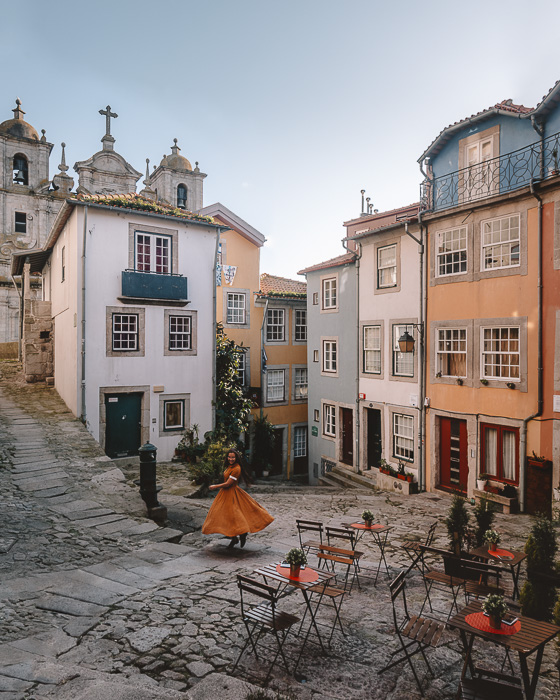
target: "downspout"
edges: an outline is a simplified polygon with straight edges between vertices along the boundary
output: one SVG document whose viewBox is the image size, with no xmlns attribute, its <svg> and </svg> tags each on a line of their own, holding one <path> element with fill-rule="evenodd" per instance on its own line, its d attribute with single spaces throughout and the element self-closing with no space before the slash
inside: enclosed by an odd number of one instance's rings
<svg viewBox="0 0 560 700">
<path fill-rule="evenodd" d="M 22 345 L 23 323 L 23 291 L 23 279 L 21 283 L 22 285 L 22 294 L 19 290 L 17 284 L 15 280 L 14 275 L 11 275 L 12 282 L 15 288 L 19 298 L 19 332 L 18 337 L 18 361 L 22 361 Z"/>
<path fill-rule="evenodd" d="M 425 461 L 424 439 L 425 433 L 425 362 L 425 304 L 424 283 L 424 249 L 423 236 L 424 228 L 421 222 L 422 211 L 417 216 L 420 227 L 420 240 L 411 234 L 408 229 L 409 224 L 405 221 L 405 233 L 417 243 L 420 249 L 419 270 L 419 341 L 420 346 L 419 353 L 419 419 L 418 444 L 419 462 L 418 485 L 419 492 L 425 490 L 424 485 Z"/>
<path fill-rule="evenodd" d="M 263 320 L 262 320 L 260 333 L 261 337 L 261 355 L 260 360 L 261 366 L 260 370 L 261 378 L 261 389 L 260 412 L 260 419 L 263 420 L 263 402 L 264 398 L 263 396 L 264 382 L 263 355 L 265 346 L 264 343 L 264 329 L 266 320 L 269 301 L 267 297 L 265 304 L 263 315 Z"/>
<path fill-rule="evenodd" d="M 80 385 L 81 395 L 81 413 L 80 420 L 86 425 L 86 413 L 86 257 L 87 225 L 88 206 L 86 204 L 84 208 L 83 238 L 82 245 L 82 271 L 81 310 L 81 381 Z"/>
<path fill-rule="evenodd" d="M 538 336 L 537 397 L 537 411 L 523 420 L 523 424 L 521 445 L 525 446 L 523 458 L 523 468 L 520 468 L 520 482 L 519 486 L 520 502 L 520 511 L 524 513 L 526 480 L 525 467 L 526 463 L 525 456 L 527 449 L 527 443 L 528 423 L 538 417 L 542 415 L 543 409 L 543 341 L 542 337 L 543 333 L 543 303 L 542 305 L 543 291 L 542 272 L 543 268 L 542 253 L 542 229 L 543 209 L 542 200 L 535 190 L 533 180 L 531 180 L 530 187 L 531 194 L 534 196 L 538 203 L 538 244 L 537 248 L 538 264 L 538 276 L 537 280 L 538 300 L 538 326 L 537 330 Z"/>
<path fill-rule="evenodd" d="M 537 133 L 540 137 L 540 150 L 539 161 L 540 179 L 543 180 L 545 176 L 544 148 L 544 124 L 538 124 L 535 119 L 534 115 L 531 115 L 531 124 L 533 128 Z"/>
<path fill-rule="evenodd" d="M 215 251 L 213 277 L 213 332 L 212 361 L 212 417 L 211 419 L 212 431 L 215 431 L 216 425 L 216 383 L 217 379 L 216 372 L 217 358 L 216 343 L 217 321 L 217 274 L 218 256 L 220 241 L 221 228 L 219 226 L 217 231 Z"/>
</svg>

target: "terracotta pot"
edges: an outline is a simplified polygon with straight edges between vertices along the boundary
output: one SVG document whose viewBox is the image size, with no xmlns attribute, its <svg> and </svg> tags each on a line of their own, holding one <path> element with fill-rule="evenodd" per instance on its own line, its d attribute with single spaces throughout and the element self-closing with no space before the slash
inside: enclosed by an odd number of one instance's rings
<svg viewBox="0 0 560 700">
<path fill-rule="evenodd" d="M 402 474 L 398 473 L 397 476 L 398 479 L 402 480 L 406 480 L 406 478 L 404 474 Z"/>
<path fill-rule="evenodd" d="M 411 476 L 406 476 L 406 481 L 410 483 L 412 483 L 413 479 L 413 477 Z"/>
<path fill-rule="evenodd" d="M 491 543 L 493 542 L 489 543 L 489 551 L 495 552 L 497 548 L 497 543 Z"/>
<path fill-rule="evenodd" d="M 290 576 L 293 577 L 299 577 L 301 569 L 301 565 L 290 565 Z"/>
<path fill-rule="evenodd" d="M 501 617 L 499 616 L 493 615 L 489 615 L 489 623 L 491 628 L 496 629 L 500 629 L 501 627 Z"/>
<path fill-rule="evenodd" d="M 369 520 L 364 520 L 364 522 L 365 526 L 369 528 L 372 527 L 373 521 Z"/>
</svg>

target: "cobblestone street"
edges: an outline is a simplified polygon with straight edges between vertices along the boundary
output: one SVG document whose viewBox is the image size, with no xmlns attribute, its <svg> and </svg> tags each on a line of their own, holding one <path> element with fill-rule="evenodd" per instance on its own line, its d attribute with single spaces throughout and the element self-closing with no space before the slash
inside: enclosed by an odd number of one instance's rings
<svg viewBox="0 0 560 700">
<path fill-rule="evenodd" d="M 386 553 L 392 577 L 410 563 L 401 544 L 423 538 L 433 520 L 439 521 L 434 544 L 448 547 L 444 520 L 451 500 L 437 493 L 407 497 L 362 489 L 344 490 L 265 483 L 255 485 L 250 492 L 276 519 L 268 529 L 249 537 L 245 549 L 226 549 L 227 539 L 201 536 L 200 529 L 211 500 L 188 498 L 194 491 L 181 464 L 158 464 L 159 499 L 168 509 L 169 519 L 163 528 L 149 520 L 135 484 L 139 468 L 122 460 L 111 461 L 61 401 L 53 388 L 23 383 L 18 363 L 4 362 L 0 364 L 0 475 L 3 495 L 0 516 L 0 700 L 46 699 L 125 700 L 244 698 L 250 690 L 247 682 L 263 676 L 263 670 L 248 653 L 234 679 L 227 675 L 246 637 L 240 614 L 236 575 L 282 559 L 287 550 L 298 543 L 295 518 L 303 517 L 334 525 L 357 518 L 366 506 L 392 527 Z M 396 646 L 387 577 L 382 571 L 376 586 L 364 573 L 359 591 L 356 586 L 344 602 L 341 613 L 346 635 L 335 632 L 328 655 L 312 644 L 303 654 L 296 679 L 287 675 L 278 663 L 271 685 L 292 698 L 408 699 L 421 697 L 410 670 L 402 665 L 380 676 L 376 672 L 385 665 Z M 435 678 L 430 678 L 420 657 L 415 657 L 428 699 L 454 698 L 463 660 L 457 632 L 447 630 L 438 649 L 429 655 Z M 560 695 L 556 649 L 552 642 L 546 648 L 536 698 L 554 700 Z M 522 549 L 531 523 L 529 516 L 497 515 L 495 525 L 511 549 Z M 418 612 L 426 592 L 422 580 L 417 572 L 410 576 L 407 590 L 411 611 Z M 298 593 L 282 600 L 282 608 L 302 616 L 303 600 Z M 364 569 L 377 565 L 379 551 L 363 539 Z M 484 649 L 485 656 L 499 664 L 504 652 L 490 645 Z M 295 653 L 296 637 L 286 645 L 288 652 Z M 446 603 L 435 595 L 436 608 Z"/>
</svg>

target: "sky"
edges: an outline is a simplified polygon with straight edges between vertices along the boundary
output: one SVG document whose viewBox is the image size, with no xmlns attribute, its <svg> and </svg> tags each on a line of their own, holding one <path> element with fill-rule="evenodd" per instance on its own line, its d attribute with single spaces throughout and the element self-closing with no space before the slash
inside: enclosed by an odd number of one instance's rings
<svg viewBox="0 0 560 700">
<path fill-rule="evenodd" d="M 421 176 L 417 160 L 443 127 L 507 99 L 533 108 L 560 77 L 558 26 L 560 3 L 556 0 L 472 0 L 466 4 L 445 0 L 368 0 L 111 0 L 24 0 L 0 0 L 0 55 L 3 68 L 0 92 L 0 121 L 11 118 L 16 96 L 20 98 L 28 121 L 55 145 L 51 158 L 51 177 L 57 172 L 62 140 L 67 144 L 66 159 L 70 166 L 100 150 L 106 119 L 98 113 L 107 105 L 120 116 L 111 123 L 116 149 L 135 169 L 144 172 L 146 157 L 156 166 L 177 137 L 182 154 L 209 176 L 204 180 L 204 204 L 222 203 L 267 237 L 261 253 L 261 272 L 298 279 L 298 270 L 342 254 L 343 222 L 360 215 L 362 188 L 380 212 L 417 201 Z"/>
</svg>

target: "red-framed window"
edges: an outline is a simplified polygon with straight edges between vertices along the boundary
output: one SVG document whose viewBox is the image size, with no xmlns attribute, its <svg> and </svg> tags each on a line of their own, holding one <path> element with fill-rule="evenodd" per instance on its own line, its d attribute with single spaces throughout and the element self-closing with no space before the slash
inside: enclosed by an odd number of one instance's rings
<svg viewBox="0 0 560 700">
<path fill-rule="evenodd" d="M 519 484 L 519 429 L 513 427 L 481 423 L 481 472 L 489 475 L 495 480 L 513 484 Z"/>
</svg>

